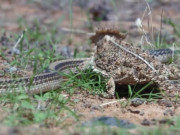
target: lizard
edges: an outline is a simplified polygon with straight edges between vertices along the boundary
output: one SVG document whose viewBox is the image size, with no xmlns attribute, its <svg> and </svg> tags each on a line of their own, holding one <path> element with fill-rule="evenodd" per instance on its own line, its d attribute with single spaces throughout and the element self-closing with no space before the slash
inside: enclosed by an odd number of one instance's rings
<svg viewBox="0 0 180 135">
<path fill-rule="evenodd" d="M 70 68 L 75 71 L 76 67 L 80 67 L 80 69 L 84 69 L 88 65 L 93 65 L 93 69 L 97 72 L 97 71 L 110 78 L 107 84 L 107 92 L 110 97 L 114 97 L 115 93 L 115 83 L 122 84 L 134 84 L 138 83 L 143 84 L 152 81 L 159 84 L 158 85 L 162 88 L 167 91 L 174 91 L 172 92 L 178 91 L 179 85 L 174 88 L 174 84 L 172 85 L 168 78 L 170 74 L 166 75 L 166 71 L 167 72 L 172 74 L 174 78 L 179 79 L 179 70 L 176 71 L 175 68 L 164 66 L 166 65 L 162 64 L 151 54 L 144 51 L 139 48 L 137 48 L 130 44 L 124 42 L 126 35 L 121 34 L 117 29 L 108 29 L 101 29 L 97 30 L 95 35 L 90 38 L 92 42 L 96 47 L 95 52 L 91 58 L 70 59 L 64 60 L 59 61 L 51 63 L 49 68 L 53 72 L 41 74 L 34 77 L 28 77 L 13 79 L 8 79 L 0 80 L 0 94 L 5 94 L 8 92 L 19 92 L 22 86 L 25 92 L 34 94 L 56 89 L 60 87 L 63 80 L 62 76 L 57 72 L 68 72 Z M 174 75 L 174 73 L 178 73 L 178 76 Z M 173 86 L 173 89 L 169 88 Z"/>
<path fill-rule="evenodd" d="M 140 48 L 126 42 L 124 40 L 126 36 L 121 34 L 117 29 L 106 29 L 99 29 L 96 33 L 96 35 L 91 37 L 92 43 L 96 44 L 96 50 L 93 57 L 93 65 L 95 69 L 105 75 L 109 76 L 110 78 L 107 84 L 107 91 L 109 95 L 114 96 L 115 92 L 115 84 L 123 85 L 127 85 L 129 84 L 133 85 L 140 84 L 145 84 L 151 82 L 158 85 L 159 89 L 163 90 L 171 96 L 179 96 L 180 86 L 180 70 L 172 65 L 166 65 L 157 60 L 153 54 L 157 54 L 152 51 L 148 53 Z M 166 50 L 167 54 L 171 52 L 170 50 Z"/>
</svg>

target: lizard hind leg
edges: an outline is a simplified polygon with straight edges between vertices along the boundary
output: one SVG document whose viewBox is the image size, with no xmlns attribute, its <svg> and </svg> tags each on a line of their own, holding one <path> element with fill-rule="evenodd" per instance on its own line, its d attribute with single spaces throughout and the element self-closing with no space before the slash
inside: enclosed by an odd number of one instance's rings
<svg viewBox="0 0 180 135">
<path fill-rule="evenodd" d="M 160 89 L 164 90 L 165 97 L 172 97 L 170 98 L 175 97 L 180 98 L 180 81 L 178 80 L 167 80 L 165 81 L 160 83 Z"/>
</svg>

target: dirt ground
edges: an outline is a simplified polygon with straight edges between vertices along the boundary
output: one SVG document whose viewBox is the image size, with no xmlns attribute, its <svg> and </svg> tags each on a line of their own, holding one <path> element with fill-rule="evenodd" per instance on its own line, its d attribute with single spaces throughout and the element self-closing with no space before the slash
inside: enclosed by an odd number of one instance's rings
<svg viewBox="0 0 180 135">
<path fill-rule="evenodd" d="M 87 41 L 89 37 L 87 33 L 93 33 L 98 26 L 114 26 L 119 27 L 122 32 L 128 33 L 127 41 L 138 45 L 143 33 L 139 31 L 135 24 L 136 18 L 142 18 L 143 14 L 144 14 L 143 27 L 146 32 L 151 31 L 148 26 L 151 17 L 147 15 L 148 13 L 152 15 L 152 23 L 150 24 L 153 28 L 153 34 L 158 36 L 161 26 L 164 33 L 165 32 L 167 36 L 166 39 L 172 45 L 174 41 L 179 46 L 179 39 L 174 33 L 173 28 L 169 25 L 164 23 L 161 25 L 162 18 L 171 18 L 177 25 L 180 21 L 180 2 L 177 0 L 154 0 L 150 3 L 151 9 L 151 13 L 147 7 L 147 13 L 144 13 L 148 3 L 143 0 L 132 0 L 117 2 L 114 8 L 111 3 L 104 7 L 108 12 L 102 17 L 104 17 L 103 21 L 96 21 L 92 19 L 88 20 L 87 13 L 90 8 L 98 5 L 101 7 L 103 6 L 94 0 L 84 2 L 83 0 L 75 0 L 72 7 L 72 26 L 69 17 L 70 6 L 68 2 L 64 0 L 60 1 L 56 0 L 49 1 L 47 0 L 43 1 L 23 0 L 0 0 L 0 26 L 2 33 L 4 30 L 7 34 L 16 33 L 21 33 L 25 26 L 20 27 L 18 21 L 23 19 L 29 27 L 33 26 L 35 19 L 39 21 L 42 26 L 46 26 L 47 28 L 51 28 L 53 23 L 58 21 L 62 16 L 63 18 L 62 22 L 58 25 L 57 29 L 68 37 L 71 36 L 73 40 L 69 44 L 68 38 L 64 38 L 61 44 L 69 46 L 73 49 L 77 48 L 81 51 L 86 51 L 91 50 L 92 46 L 89 46 Z M 73 94 L 72 100 L 78 100 L 78 102 L 72 106 L 70 106 L 80 117 L 80 122 L 83 122 L 99 116 L 109 116 L 130 121 L 131 122 L 138 125 L 144 125 L 146 126 L 160 124 L 160 121 L 168 119 L 172 117 L 180 115 L 180 107 L 178 103 L 174 104 L 167 100 L 160 103 L 153 102 L 143 103 L 142 105 L 135 107 L 131 105 L 124 106 L 126 99 L 120 99 L 120 102 L 110 103 L 118 99 L 107 99 L 85 93 Z M 57 134 L 64 133 L 62 126 L 52 127 L 48 129 L 46 128 L 40 128 L 39 125 L 33 125 L 26 127 L 23 129 L 17 127 L 11 128 L 2 125 L 0 128 L 3 134 L 15 134 L 13 133 L 22 134 L 34 134 L 37 130 L 36 134 L 50 134 L 50 133 Z M 85 34 L 81 34 L 80 32 L 71 34 L 70 32 L 70 27 L 87 32 Z M 70 119 L 63 124 L 66 125 L 74 125 L 73 127 L 77 124 L 75 121 Z M 90 19 L 96 16 L 93 10 L 90 13 Z M 91 23 L 92 30 L 89 27 L 89 23 Z M 103 105 L 108 102 L 110 104 Z M 171 48 L 173 46 L 167 46 Z"/>
</svg>

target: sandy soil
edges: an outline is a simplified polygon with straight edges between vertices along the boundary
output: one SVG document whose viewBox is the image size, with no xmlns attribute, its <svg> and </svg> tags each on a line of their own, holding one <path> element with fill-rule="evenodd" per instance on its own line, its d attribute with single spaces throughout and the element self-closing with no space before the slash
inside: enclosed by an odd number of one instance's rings
<svg viewBox="0 0 180 135">
<path fill-rule="evenodd" d="M 1 30 L 5 31 L 9 34 L 14 33 L 20 33 L 25 28 L 24 26 L 20 27 L 17 21 L 22 18 L 26 21 L 29 27 L 33 26 L 34 19 L 38 20 L 42 26 L 47 26 L 45 27 L 51 28 L 53 23 L 58 21 L 59 18 L 64 17 L 62 23 L 58 25 L 58 31 L 65 33 L 67 37 L 71 36 L 73 42 L 71 43 L 68 42 L 68 38 L 64 38 L 61 44 L 69 46 L 73 49 L 77 48 L 81 51 L 91 50 L 92 46 L 89 46 L 87 41 L 89 37 L 87 34 L 82 34 L 78 33 L 70 34 L 70 32 L 64 30 L 63 28 L 70 28 L 69 9 L 70 5 L 66 2 L 63 2 L 63 0 L 57 4 L 56 0 L 51 1 L 48 5 L 46 1 L 36 2 L 32 2 L 24 0 L 5 0 L 0 2 L 0 26 Z M 78 100 L 78 102 L 70 106 L 80 117 L 80 122 L 76 122 L 71 119 L 67 120 L 63 125 L 76 125 L 82 122 L 87 121 L 95 117 L 102 116 L 109 116 L 127 120 L 135 124 L 148 126 L 151 125 L 158 125 L 160 120 L 170 118 L 174 116 L 180 116 L 180 111 L 179 104 L 174 104 L 168 101 L 164 103 L 148 102 L 136 107 L 131 105 L 125 106 L 122 104 L 126 103 L 126 99 L 120 99 L 120 102 L 114 103 L 109 102 L 117 101 L 117 99 L 105 99 L 98 96 L 90 95 L 84 92 L 72 95 L 72 101 Z M 139 32 L 135 24 L 135 20 L 142 17 L 146 7 L 147 7 L 146 3 L 142 0 L 135 2 L 131 2 L 131 0 L 124 2 L 123 1 L 116 4 L 116 9 L 110 3 L 108 8 L 112 10 L 107 16 L 105 15 L 108 19 L 100 22 L 89 20 L 86 14 L 88 10 L 93 4 L 96 5 L 95 0 L 85 3 L 79 1 L 74 4 L 72 10 L 72 28 L 82 30 L 86 32 L 93 32 L 99 26 L 104 26 L 111 25 L 119 27 L 121 31 L 129 33 L 127 40 L 135 44 L 139 44 L 139 42 L 142 36 L 142 32 Z M 153 28 L 154 35 L 158 35 L 162 18 L 171 18 L 177 24 L 180 20 L 180 2 L 176 1 L 177 0 L 169 1 L 157 0 L 150 4 L 152 13 L 152 19 L 153 23 L 150 24 Z M 62 125 L 49 128 L 42 128 L 38 125 L 34 125 L 28 126 L 23 129 L 17 127 L 9 128 L 3 125 L 0 127 L 2 133 L 15 134 L 13 133 L 22 134 L 48 134 L 50 133 L 59 134 L 65 131 L 62 129 Z M 163 23 L 162 29 L 170 36 L 174 35 L 174 32 L 171 26 Z M 143 22 L 143 27 L 146 32 L 152 31 L 148 29 L 148 22 L 149 18 L 146 12 Z M 89 23 L 92 23 L 92 29 L 88 29 Z M 174 36 L 176 42 L 178 43 L 178 38 Z M 103 105 L 104 103 L 110 103 L 108 105 Z M 92 12 L 89 17 L 93 16 Z M 167 40 L 171 43 L 171 39 Z M 100 3 L 99 6 L 103 6 Z M 79 7 L 83 5 L 83 8 Z M 35 131 L 39 131 L 35 133 Z"/>
</svg>

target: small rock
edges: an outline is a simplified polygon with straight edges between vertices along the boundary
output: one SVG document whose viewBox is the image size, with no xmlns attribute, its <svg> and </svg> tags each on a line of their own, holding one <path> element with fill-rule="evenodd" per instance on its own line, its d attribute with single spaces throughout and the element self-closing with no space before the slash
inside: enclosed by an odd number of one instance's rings
<svg viewBox="0 0 180 135">
<path fill-rule="evenodd" d="M 20 50 L 16 48 L 10 48 L 12 49 L 8 49 L 6 52 L 12 56 L 13 55 L 19 55 L 20 54 Z"/>
<path fill-rule="evenodd" d="M 110 126 L 114 126 L 122 128 L 129 129 L 135 128 L 135 126 L 132 122 L 131 124 L 128 120 L 121 120 L 114 117 L 111 117 L 104 116 L 96 118 L 95 118 L 89 121 L 83 123 L 82 125 L 85 126 L 99 126 L 97 125 L 101 126 L 103 125 Z"/>
<path fill-rule="evenodd" d="M 18 54 L 20 54 L 20 50 L 16 48 L 13 48 L 12 50 L 12 54 L 20 55 Z"/>
<path fill-rule="evenodd" d="M 90 108 L 93 110 L 97 110 L 100 111 L 104 109 L 100 106 L 95 105 Z"/>
<path fill-rule="evenodd" d="M 11 67 L 9 70 L 10 73 L 16 72 L 17 70 L 17 68 L 15 67 Z"/>
<path fill-rule="evenodd" d="M 174 125 L 174 121 L 173 121 L 169 119 L 161 119 L 163 120 L 159 120 L 160 125 L 161 124 L 165 124 Z"/>
<path fill-rule="evenodd" d="M 172 107 L 173 105 L 171 101 L 164 99 L 163 99 L 159 101 L 159 105 L 168 107 Z"/>
<path fill-rule="evenodd" d="M 137 110 L 128 109 L 128 111 L 130 111 L 132 113 L 136 114 L 140 114 L 140 112 L 141 111 Z"/>
<path fill-rule="evenodd" d="M 144 111 L 140 111 L 139 115 L 140 114 L 142 116 L 145 114 Z"/>
<path fill-rule="evenodd" d="M 131 105 L 135 107 L 136 107 L 143 104 L 144 102 L 145 104 L 145 100 L 138 98 L 133 98 L 131 101 Z"/>
<path fill-rule="evenodd" d="M 91 104 L 88 103 L 83 105 L 85 106 L 83 107 L 87 108 L 91 108 Z"/>
<path fill-rule="evenodd" d="M 148 126 L 152 123 L 148 120 L 146 119 L 145 118 L 141 124 L 147 126 Z"/>
<path fill-rule="evenodd" d="M 8 73 L 12 73 L 17 72 L 18 69 L 15 67 L 8 67 L 10 68 L 6 68 L 4 71 Z"/>
<path fill-rule="evenodd" d="M 166 110 L 162 113 L 166 116 L 170 115 L 171 116 L 175 115 L 174 114 L 172 110 L 170 109 L 168 109 Z"/>
<path fill-rule="evenodd" d="M 144 115 L 144 112 L 142 111 L 129 109 L 127 110 L 131 112 L 131 113 L 138 114 L 142 116 Z"/>
</svg>

